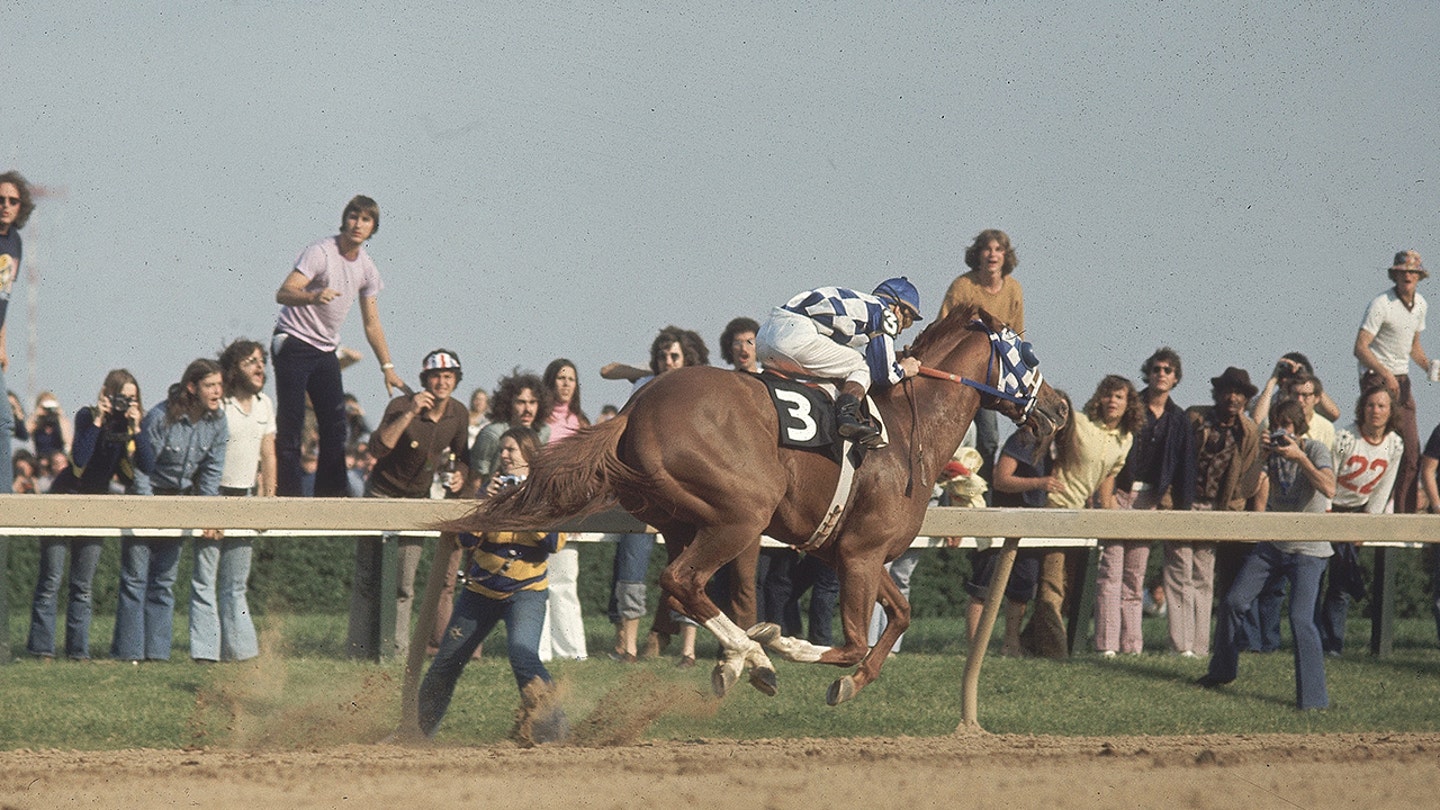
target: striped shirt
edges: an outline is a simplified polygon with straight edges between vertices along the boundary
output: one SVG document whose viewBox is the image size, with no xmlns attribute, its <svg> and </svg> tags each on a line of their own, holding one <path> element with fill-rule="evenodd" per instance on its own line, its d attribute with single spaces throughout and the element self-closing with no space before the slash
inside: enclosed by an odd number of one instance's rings
<svg viewBox="0 0 1440 810">
<path fill-rule="evenodd" d="M 548 587 L 547 561 L 549 555 L 563 548 L 565 541 L 564 535 L 554 532 L 492 532 L 478 536 L 463 532 L 459 537 L 459 545 L 470 550 L 471 562 L 467 571 L 467 589 L 492 599 L 503 600 L 518 591 L 545 591 Z"/>
<path fill-rule="evenodd" d="M 811 318 L 821 333 L 840 345 L 856 350 L 864 355 L 872 380 L 878 383 L 896 384 L 903 380 L 905 375 L 895 356 L 894 339 L 900 332 L 898 320 L 888 304 L 874 296 L 846 288 L 822 287 L 797 295 L 784 305 L 783 309 Z"/>
</svg>

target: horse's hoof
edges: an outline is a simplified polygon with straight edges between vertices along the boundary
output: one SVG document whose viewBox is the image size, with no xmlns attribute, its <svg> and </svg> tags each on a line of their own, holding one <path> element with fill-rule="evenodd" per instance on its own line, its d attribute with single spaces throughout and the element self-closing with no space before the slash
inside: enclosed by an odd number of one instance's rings
<svg viewBox="0 0 1440 810">
<path fill-rule="evenodd" d="M 778 692 L 778 686 L 776 674 L 773 669 L 758 667 L 752 670 L 750 677 L 750 684 L 767 696 L 774 697 Z"/>
<path fill-rule="evenodd" d="M 763 645 L 768 645 L 779 638 L 782 633 L 782 628 L 778 624 L 771 622 L 763 622 L 755 625 L 750 628 L 746 632 L 747 637 L 754 641 Z"/>
<path fill-rule="evenodd" d="M 853 698 L 858 693 L 858 689 L 852 676 L 846 675 L 832 683 L 827 693 L 827 705 L 834 706 Z"/>
<path fill-rule="evenodd" d="M 716 664 L 712 672 L 711 680 L 713 693 L 718 697 L 723 698 L 738 681 L 738 673 L 721 662 Z"/>
</svg>

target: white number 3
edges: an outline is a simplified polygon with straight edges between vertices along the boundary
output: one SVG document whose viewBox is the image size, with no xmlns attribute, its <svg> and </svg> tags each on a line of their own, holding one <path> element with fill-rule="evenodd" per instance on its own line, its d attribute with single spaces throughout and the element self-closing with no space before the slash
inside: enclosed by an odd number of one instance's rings
<svg viewBox="0 0 1440 810">
<path fill-rule="evenodd" d="M 786 419 L 782 419 L 782 428 L 790 441 L 801 443 L 810 441 L 816 437 L 818 430 L 817 424 L 812 415 L 811 403 L 803 394 L 785 390 L 775 390 L 775 397 L 786 404 Z"/>
</svg>

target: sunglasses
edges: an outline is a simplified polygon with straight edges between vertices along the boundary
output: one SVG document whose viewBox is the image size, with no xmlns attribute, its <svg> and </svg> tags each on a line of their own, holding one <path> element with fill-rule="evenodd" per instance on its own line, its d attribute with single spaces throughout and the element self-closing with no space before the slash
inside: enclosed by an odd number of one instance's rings
<svg viewBox="0 0 1440 810">
<path fill-rule="evenodd" d="M 0 204 L 19 207 L 22 201 L 19 197 L 4 196 L 0 196 Z"/>
<path fill-rule="evenodd" d="M 1170 374 L 1174 374 L 1174 368 L 1167 365 L 1157 365 L 1150 367 L 1150 373 Z"/>
</svg>

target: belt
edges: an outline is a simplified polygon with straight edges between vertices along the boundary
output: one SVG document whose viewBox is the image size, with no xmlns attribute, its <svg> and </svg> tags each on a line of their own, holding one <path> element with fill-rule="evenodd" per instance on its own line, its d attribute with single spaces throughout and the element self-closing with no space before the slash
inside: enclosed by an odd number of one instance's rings
<svg viewBox="0 0 1440 810">
<path fill-rule="evenodd" d="M 245 488 L 221 486 L 219 490 L 221 496 L 242 497 L 250 496 L 254 492 L 254 488 Z"/>
</svg>

